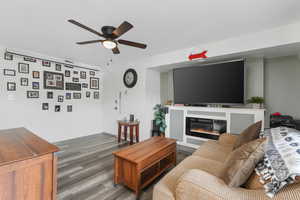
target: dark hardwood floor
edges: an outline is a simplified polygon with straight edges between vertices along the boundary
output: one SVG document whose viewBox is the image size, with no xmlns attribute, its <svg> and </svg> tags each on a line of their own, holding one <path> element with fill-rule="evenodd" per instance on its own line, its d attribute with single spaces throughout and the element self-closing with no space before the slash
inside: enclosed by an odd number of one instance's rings
<svg viewBox="0 0 300 200">
<path fill-rule="evenodd" d="M 124 143 L 118 144 L 117 140 L 114 136 L 104 133 L 102 133 L 55 143 L 61 150 L 58 154 L 58 200 L 134 200 L 135 196 L 133 192 L 121 185 L 113 186 L 113 157 L 112 152 L 129 144 Z M 144 189 L 141 196 L 140 200 L 151 200 L 152 196 L 153 186 L 164 174 L 160 177 L 148 187 Z M 181 162 L 186 157 L 191 154 L 191 150 L 184 148 L 178 147 L 177 154 L 177 163 Z"/>
</svg>

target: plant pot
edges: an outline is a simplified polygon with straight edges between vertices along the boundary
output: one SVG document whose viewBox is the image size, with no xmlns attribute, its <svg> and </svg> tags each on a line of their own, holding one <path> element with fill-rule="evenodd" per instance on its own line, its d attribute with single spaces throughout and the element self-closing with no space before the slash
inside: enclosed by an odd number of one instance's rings
<svg viewBox="0 0 300 200">
<path fill-rule="evenodd" d="M 261 109 L 263 107 L 262 104 L 260 104 L 252 103 L 252 108 L 255 109 Z"/>
</svg>

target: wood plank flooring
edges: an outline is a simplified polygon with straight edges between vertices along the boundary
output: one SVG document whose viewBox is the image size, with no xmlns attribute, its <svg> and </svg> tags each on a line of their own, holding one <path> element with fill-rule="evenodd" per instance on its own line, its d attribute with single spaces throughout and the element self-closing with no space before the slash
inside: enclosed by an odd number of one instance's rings
<svg viewBox="0 0 300 200">
<path fill-rule="evenodd" d="M 113 186 L 113 157 L 112 152 L 129 144 L 123 143 L 119 144 L 114 136 L 104 133 L 84 137 L 63 141 L 55 143 L 61 150 L 58 154 L 58 200 L 135 200 L 135 196 L 132 191 L 121 185 Z M 152 200 L 152 193 L 155 182 L 148 187 L 144 189 L 141 196 L 141 200 Z M 191 151 L 179 147 L 177 153 L 177 162 L 181 162 L 186 157 L 191 154 Z M 156 182 L 164 175 L 163 174 Z"/>
</svg>

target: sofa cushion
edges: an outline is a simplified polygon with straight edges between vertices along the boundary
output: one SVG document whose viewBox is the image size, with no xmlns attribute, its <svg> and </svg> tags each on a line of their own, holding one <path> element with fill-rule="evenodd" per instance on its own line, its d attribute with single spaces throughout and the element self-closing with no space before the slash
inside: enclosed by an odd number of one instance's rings
<svg viewBox="0 0 300 200">
<path fill-rule="evenodd" d="M 244 130 L 238 137 L 234 145 L 234 149 L 236 149 L 245 144 L 258 138 L 259 138 L 260 133 L 262 125 L 262 121 L 260 121 L 253 124 Z"/>
<path fill-rule="evenodd" d="M 218 142 L 220 141 L 212 141 L 210 140 L 201 145 L 200 146 L 193 154 L 193 156 L 197 156 L 208 159 L 217 161 L 223 163 L 231 152 L 232 152 L 233 148 L 233 146 L 229 144 L 230 145 L 222 145 Z"/>
<path fill-rule="evenodd" d="M 222 163 L 215 161 L 203 158 L 196 156 L 190 156 L 185 159 L 161 179 L 159 183 L 155 185 L 154 191 L 153 194 L 153 199 L 157 200 L 164 199 L 175 199 L 174 194 L 176 187 L 177 180 L 188 170 L 193 169 L 199 169 L 215 176 L 219 176 L 220 175 L 223 168 L 223 167 Z"/>
<path fill-rule="evenodd" d="M 248 143 L 243 145 L 231 153 L 230 154 L 224 164 L 224 168 L 221 177 L 224 181 L 226 183 L 231 187 L 238 187 L 245 183 L 250 176 L 258 162 L 262 159 L 264 155 L 264 151 L 263 149 L 265 141 L 265 138 L 261 138 Z"/>
<path fill-rule="evenodd" d="M 265 195 L 264 190 L 248 190 L 240 187 L 238 188 L 228 187 L 223 181 L 218 178 L 207 173 L 201 170 L 189 170 L 178 180 L 176 190 L 176 200 L 270 200 L 270 198 Z M 278 193 L 272 200 L 300 200 L 300 184 L 295 184 L 287 187 L 283 188 L 282 192 Z M 165 198 L 160 200 L 170 200 Z"/>
</svg>

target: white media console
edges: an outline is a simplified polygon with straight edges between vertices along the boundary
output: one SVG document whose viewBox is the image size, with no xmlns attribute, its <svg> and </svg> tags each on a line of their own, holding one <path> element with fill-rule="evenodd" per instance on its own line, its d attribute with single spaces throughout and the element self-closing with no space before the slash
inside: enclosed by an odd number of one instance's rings
<svg viewBox="0 0 300 200">
<path fill-rule="evenodd" d="M 166 120 L 167 128 L 165 133 L 167 137 L 173 138 L 177 140 L 177 143 L 183 145 L 195 148 L 198 148 L 201 143 L 209 139 L 197 136 L 197 132 L 192 135 L 186 135 L 187 127 L 187 120 L 190 124 L 190 119 L 197 120 L 210 121 L 221 122 L 221 124 L 226 123 L 226 127 L 224 132 L 229 133 L 238 134 L 247 127 L 255 122 L 262 120 L 264 125 L 265 109 L 236 108 L 228 108 L 206 107 L 199 107 L 177 106 L 168 106 L 169 110 L 166 116 Z"/>
</svg>

